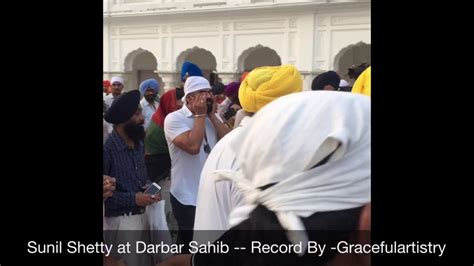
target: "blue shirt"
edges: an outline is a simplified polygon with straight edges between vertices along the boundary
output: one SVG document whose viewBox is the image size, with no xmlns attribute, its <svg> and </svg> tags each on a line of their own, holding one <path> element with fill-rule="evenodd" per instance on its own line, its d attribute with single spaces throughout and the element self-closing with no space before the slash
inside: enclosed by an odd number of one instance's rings
<svg viewBox="0 0 474 266">
<path fill-rule="evenodd" d="M 140 191 L 143 191 L 142 187 L 148 183 L 144 158 L 144 147 L 142 142 L 136 144 L 134 149 L 130 149 L 114 129 L 103 146 L 103 174 L 116 178 L 116 189 L 111 197 L 105 201 L 105 217 L 112 217 L 119 216 L 133 212 L 137 213 L 145 209 L 136 205 L 135 200 L 135 194 Z"/>
</svg>

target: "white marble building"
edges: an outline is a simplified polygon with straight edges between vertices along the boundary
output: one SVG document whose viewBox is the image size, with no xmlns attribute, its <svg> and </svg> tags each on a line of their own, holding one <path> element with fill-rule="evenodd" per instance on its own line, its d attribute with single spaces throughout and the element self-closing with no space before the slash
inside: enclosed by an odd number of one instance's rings
<svg viewBox="0 0 474 266">
<path fill-rule="evenodd" d="M 344 79 L 349 80 L 346 74 L 350 65 L 363 62 L 370 62 L 371 25 L 370 12 L 370 0 L 361 1 L 351 0 L 227 0 L 104 0 L 104 21 L 103 25 L 104 47 L 104 79 L 109 79 L 115 75 L 122 75 L 126 82 L 125 90 L 136 89 L 141 80 L 152 77 L 157 78 L 167 90 L 179 85 L 179 73 L 183 61 L 188 60 L 197 64 L 207 73 L 213 70 L 218 73 L 224 84 L 238 79 L 243 71 L 261 65 L 295 64 L 304 77 L 304 89 L 309 90 L 313 77 L 319 73 L 329 70 L 336 70 Z"/>
</svg>

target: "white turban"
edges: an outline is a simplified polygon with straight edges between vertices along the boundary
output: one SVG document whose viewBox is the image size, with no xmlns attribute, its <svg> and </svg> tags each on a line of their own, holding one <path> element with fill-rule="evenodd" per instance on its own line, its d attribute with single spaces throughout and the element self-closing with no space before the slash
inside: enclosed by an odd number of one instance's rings
<svg viewBox="0 0 474 266">
<path fill-rule="evenodd" d="M 235 140 L 230 144 L 240 165 L 240 171 L 220 170 L 215 172 L 217 180 L 231 179 L 243 193 L 246 204 L 233 210 L 230 216 L 230 225 L 234 226 L 248 218 L 251 211 L 259 204 L 274 212 L 283 228 L 287 231 L 288 239 L 294 243 L 306 243 L 307 235 L 300 217 L 307 217 L 317 212 L 334 211 L 360 207 L 371 201 L 370 189 L 371 171 L 370 155 L 371 137 L 371 123 L 370 98 L 362 95 L 330 91 L 308 91 L 284 96 L 270 103 L 257 112 Z M 316 167 L 314 167 L 330 154 L 328 162 Z M 264 190 L 258 188 L 270 184 L 275 184 Z"/>
<path fill-rule="evenodd" d="M 199 76 L 192 76 L 187 78 L 185 83 L 184 86 L 184 91 L 185 95 L 183 96 L 182 101 L 185 102 L 186 96 L 193 92 L 206 89 L 210 90 L 211 86 L 208 80 L 203 77 Z"/>
<path fill-rule="evenodd" d="M 110 80 L 111 84 L 111 86 L 114 82 L 118 82 L 122 84 L 123 86 L 124 84 L 124 82 L 122 78 L 120 77 L 112 77 L 111 82 Z"/>
</svg>

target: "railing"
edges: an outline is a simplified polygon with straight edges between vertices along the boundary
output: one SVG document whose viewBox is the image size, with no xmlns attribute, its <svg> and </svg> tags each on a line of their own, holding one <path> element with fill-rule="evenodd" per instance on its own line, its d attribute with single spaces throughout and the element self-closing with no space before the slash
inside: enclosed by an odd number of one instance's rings
<svg viewBox="0 0 474 266">
<path fill-rule="evenodd" d="M 110 15 L 121 13 L 140 13 L 157 11 L 178 10 L 187 10 L 217 7 L 217 8 L 226 7 L 232 8 L 236 6 L 253 6 L 251 5 L 261 6 L 261 4 L 297 4 L 320 3 L 320 4 L 327 3 L 329 4 L 334 3 L 359 3 L 363 2 L 370 3 L 371 0 L 104 0 L 104 12 Z"/>
</svg>

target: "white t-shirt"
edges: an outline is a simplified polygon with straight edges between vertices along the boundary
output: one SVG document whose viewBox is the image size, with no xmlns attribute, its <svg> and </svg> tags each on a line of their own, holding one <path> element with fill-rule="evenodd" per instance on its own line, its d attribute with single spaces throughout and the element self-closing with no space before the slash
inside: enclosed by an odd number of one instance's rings
<svg viewBox="0 0 474 266">
<path fill-rule="evenodd" d="M 179 148 L 172 142 L 175 138 L 183 133 L 191 130 L 194 126 L 194 118 L 192 113 L 185 104 L 181 109 L 167 115 L 164 122 L 165 137 L 168 144 L 172 164 L 171 173 L 171 184 L 170 193 L 182 204 L 196 206 L 200 175 L 203 166 L 208 156 L 204 151 L 205 139 L 202 143 L 199 154 L 193 155 Z M 217 135 L 210 119 L 206 116 L 205 127 L 208 145 L 213 149 L 217 142 Z"/>
<path fill-rule="evenodd" d="M 105 119 L 103 119 L 103 142 L 104 144 L 110 134 L 113 130 L 113 125 L 105 121 Z"/>
<path fill-rule="evenodd" d="M 151 119 L 154 113 L 155 113 L 159 106 L 159 102 L 158 101 L 154 101 L 154 104 L 150 104 L 144 97 L 140 102 L 140 104 L 142 108 L 142 113 L 144 117 L 144 126 L 145 130 L 147 129 L 151 121 Z"/>
<path fill-rule="evenodd" d="M 111 92 L 110 94 L 106 95 L 103 99 L 108 109 L 109 108 L 110 108 L 115 98 L 114 97 Z"/>
<path fill-rule="evenodd" d="M 220 117 L 224 117 L 225 112 L 227 111 L 231 103 L 231 101 L 227 96 L 224 101 L 220 104 L 218 105 L 217 109 L 217 113 Z"/>
<path fill-rule="evenodd" d="M 208 159 L 205 164 L 202 171 L 196 208 L 194 230 L 208 230 L 202 234 L 194 232 L 194 240 L 200 243 L 212 242 L 219 238 L 223 232 L 229 229 L 229 215 L 233 209 L 243 204 L 243 199 L 242 194 L 238 188 L 229 181 L 222 181 L 216 182 L 212 174 L 213 170 L 238 170 L 239 168 L 234 151 L 230 148 L 230 144 L 241 132 L 241 126 L 230 132 L 219 141 L 209 155 Z M 242 126 L 244 126 L 250 117 L 242 119 Z M 217 230 L 211 232 L 209 230 Z"/>
</svg>

